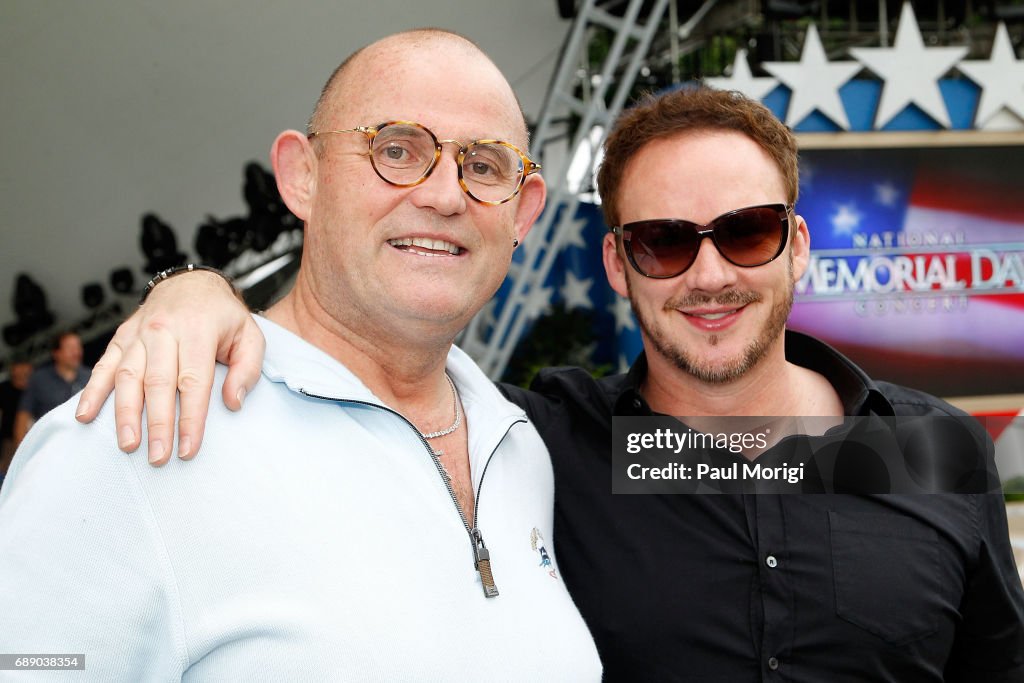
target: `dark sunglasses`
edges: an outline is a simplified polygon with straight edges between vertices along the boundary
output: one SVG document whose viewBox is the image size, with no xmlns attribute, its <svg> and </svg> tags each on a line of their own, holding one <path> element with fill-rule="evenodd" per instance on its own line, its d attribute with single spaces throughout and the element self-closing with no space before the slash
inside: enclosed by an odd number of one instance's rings
<svg viewBox="0 0 1024 683">
<path fill-rule="evenodd" d="M 739 267 L 755 267 L 767 264 L 782 254 L 789 234 L 789 206 L 780 203 L 747 207 L 728 212 L 703 225 L 680 219 L 660 219 L 639 221 L 613 227 L 610 231 L 621 237 L 626 254 L 633 268 L 642 275 L 652 278 L 672 278 L 684 273 L 694 263 L 704 238 L 710 237 L 721 255 L 729 262 Z"/>
</svg>

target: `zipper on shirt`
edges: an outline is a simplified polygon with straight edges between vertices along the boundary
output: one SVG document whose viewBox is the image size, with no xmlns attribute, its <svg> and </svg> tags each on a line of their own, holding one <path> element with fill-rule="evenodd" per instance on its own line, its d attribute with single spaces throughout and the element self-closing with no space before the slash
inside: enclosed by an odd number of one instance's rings
<svg viewBox="0 0 1024 683">
<path fill-rule="evenodd" d="M 492 598 L 499 595 L 492 573 L 489 553 L 487 549 L 479 526 L 470 527 L 464 512 L 459 505 L 453 488 L 438 455 L 416 427 L 402 414 L 383 405 L 365 401 L 324 396 L 310 393 L 300 388 L 299 393 L 310 398 L 338 403 L 358 404 L 383 410 L 396 416 L 408 425 L 419 439 L 430 457 L 469 536 L 473 548 L 474 568 L 480 577 L 485 597 Z M 479 504 L 485 475 L 490 462 L 501 443 L 516 423 L 526 423 L 525 418 L 518 418 L 511 422 L 486 459 L 474 503 L 474 520 L 478 525 L 479 515 Z"/>
<path fill-rule="evenodd" d="M 474 544 L 474 566 L 480 576 L 485 596 L 488 598 L 499 596 L 499 592 L 494 581 L 490 565 L 489 553 L 484 543 L 482 535 L 479 528 L 474 528 L 471 533 Z"/>
</svg>

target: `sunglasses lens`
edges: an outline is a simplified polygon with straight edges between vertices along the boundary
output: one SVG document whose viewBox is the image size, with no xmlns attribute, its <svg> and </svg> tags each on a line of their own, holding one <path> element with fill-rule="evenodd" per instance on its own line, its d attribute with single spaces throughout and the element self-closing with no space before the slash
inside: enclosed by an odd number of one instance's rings
<svg viewBox="0 0 1024 683">
<path fill-rule="evenodd" d="M 746 267 L 762 266 L 777 256 L 782 243 L 784 227 L 779 210 L 773 207 L 752 207 L 721 217 L 714 222 L 714 237 L 721 253 L 734 264 Z"/>
<path fill-rule="evenodd" d="M 630 226 L 632 235 L 631 246 L 632 259 L 637 269 L 643 274 L 650 277 L 672 277 L 686 270 L 692 263 L 696 255 L 698 244 L 698 235 L 693 225 L 682 221 L 667 220 L 637 222 Z"/>
<path fill-rule="evenodd" d="M 743 267 L 757 267 L 768 263 L 780 254 L 786 242 L 788 208 L 784 204 L 745 208 L 720 216 L 705 228 L 688 221 L 676 219 L 661 219 L 633 222 L 623 226 L 623 234 L 629 257 L 635 268 L 643 275 L 656 278 L 672 278 L 685 272 L 695 261 L 703 237 L 713 236 L 714 242 L 722 256 L 733 264 Z"/>
</svg>

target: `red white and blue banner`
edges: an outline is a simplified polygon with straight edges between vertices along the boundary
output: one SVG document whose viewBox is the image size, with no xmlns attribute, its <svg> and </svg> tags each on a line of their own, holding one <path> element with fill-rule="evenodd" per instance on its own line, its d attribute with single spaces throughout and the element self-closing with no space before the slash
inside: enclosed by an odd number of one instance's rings
<svg viewBox="0 0 1024 683">
<path fill-rule="evenodd" d="M 1011 394 L 1024 392 L 1024 196 L 1020 193 L 1024 171 L 1024 148 L 918 148 L 912 149 L 814 150 L 803 153 L 803 174 L 797 211 L 809 222 L 812 250 L 809 269 L 797 287 L 797 302 L 789 324 L 829 341 L 859 361 L 873 375 L 943 395 Z"/>
</svg>

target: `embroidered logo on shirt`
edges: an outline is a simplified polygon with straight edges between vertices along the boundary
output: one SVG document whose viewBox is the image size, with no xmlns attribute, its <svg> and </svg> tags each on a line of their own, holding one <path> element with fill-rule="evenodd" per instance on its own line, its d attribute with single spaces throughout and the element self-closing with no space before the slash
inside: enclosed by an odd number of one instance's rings
<svg viewBox="0 0 1024 683">
<path fill-rule="evenodd" d="M 534 527 L 531 532 L 531 546 L 533 550 L 539 554 L 540 558 L 539 566 L 548 570 L 548 574 L 554 579 L 558 578 L 548 552 L 545 546 L 543 537 L 538 529 Z"/>
</svg>

